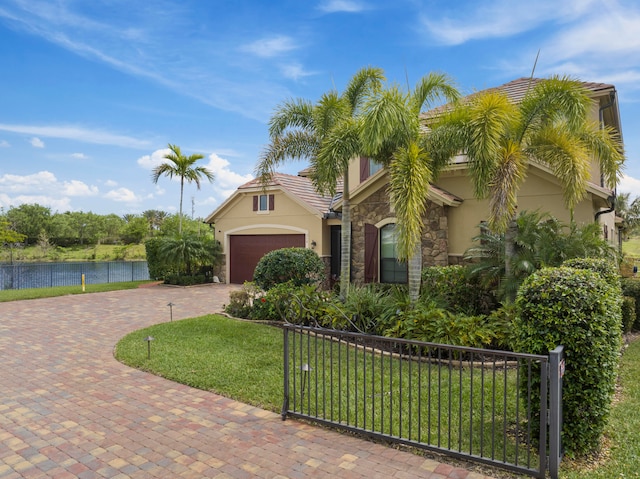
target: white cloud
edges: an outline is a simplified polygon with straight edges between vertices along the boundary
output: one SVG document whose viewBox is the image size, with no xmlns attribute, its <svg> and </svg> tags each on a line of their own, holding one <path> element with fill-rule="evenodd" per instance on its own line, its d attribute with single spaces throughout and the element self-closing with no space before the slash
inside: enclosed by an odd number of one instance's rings
<svg viewBox="0 0 640 479">
<path fill-rule="evenodd" d="M 17 133 L 62 139 L 69 139 L 89 143 L 135 148 L 148 148 L 150 143 L 148 140 L 141 140 L 127 136 L 115 134 L 100 130 L 94 130 L 73 126 L 42 126 L 9 124 L 0 124 L 0 131 L 5 131 Z"/>
<path fill-rule="evenodd" d="M 305 71 L 302 65 L 295 63 L 291 63 L 293 64 L 282 65 L 281 70 L 284 76 L 293 80 L 297 81 L 301 78 L 313 75 L 315 74 L 313 72 Z"/>
<path fill-rule="evenodd" d="M 436 40 L 447 45 L 458 45 L 474 39 L 479 39 L 505 37 L 534 29 L 546 22 L 551 21 L 562 23 L 569 21 L 594 10 L 595 0 L 565 0 L 561 2 L 550 0 L 522 3 L 515 9 L 511 0 L 495 0 L 475 3 L 476 8 L 454 9 L 455 16 L 449 16 L 440 9 L 433 7 L 433 11 L 425 12 L 421 15 L 421 22 Z"/>
<path fill-rule="evenodd" d="M 248 52 L 260 57 L 269 58 L 282 55 L 298 48 L 298 46 L 291 37 L 282 35 L 275 36 L 261 39 L 241 47 L 241 50 Z"/>
<path fill-rule="evenodd" d="M 37 191 L 48 191 L 59 186 L 58 181 L 53 173 L 46 171 L 42 171 L 37 173 L 29 175 L 19 175 L 7 174 L 0 176 L 0 190 L 5 192 L 18 193 Z"/>
<path fill-rule="evenodd" d="M 230 162 L 214 153 L 209 156 L 209 162 L 206 166 L 206 168 L 213 172 L 215 176 L 214 184 L 217 190 L 223 190 L 233 192 L 239 186 L 254 178 L 251 174 L 242 175 L 232 171 L 229 168 Z"/>
<path fill-rule="evenodd" d="M 105 186 L 112 188 L 116 187 L 118 184 L 116 181 L 112 180 L 107 180 L 104 182 Z"/>
<path fill-rule="evenodd" d="M 620 193 L 629 193 L 632 198 L 640 196 L 640 179 L 635 178 L 624 174 L 618 186 L 617 191 Z"/>
<path fill-rule="evenodd" d="M 63 187 L 62 194 L 69 196 L 95 196 L 100 192 L 96 186 L 90 186 L 81 181 L 75 180 L 70 181 L 64 182 Z"/>
<path fill-rule="evenodd" d="M 111 190 L 104 195 L 105 198 L 116 202 L 135 203 L 141 200 L 136 196 L 134 192 L 126 188 L 122 187 L 115 189 Z"/>
<path fill-rule="evenodd" d="M 0 147 L 6 148 L 4 147 L 10 147 L 11 145 L 5 140 L 0 140 Z"/>
<path fill-rule="evenodd" d="M 165 148 L 154 151 L 151 155 L 145 155 L 141 157 L 137 160 L 138 165 L 145 169 L 152 170 L 161 164 L 165 161 L 165 155 L 171 153 L 171 149 Z"/>
<path fill-rule="evenodd" d="M 98 195 L 98 188 L 94 186 L 89 186 L 78 180 L 60 182 L 53 173 L 46 171 L 41 171 L 30 175 L 16 175 L 10 174 L 0 175 L 0 189 L 3 193 L 0 197 L 0 206 L 6 207 L 29 203 L 37 203 L 51 208 L 55 211 L 66 211 L 71 209 L 71 197 L 86 197 Z"/>
<path fill-rule="evenodd" d="M 74 153 L 70 155 L 72 156 L 71 157 L 75 159 L 79 159 L 82 160 L 90 158 L 86 155 L 82 153 Z"/>
<path fill-rule="evenodd" d="M 319 5 L 318 9 L 326 13 L 334 13 L 338 12 L 357 13 L 367 9 L 363 2 L 351 0 L 326 0 Z"/>
<path fill-rule="evenodd" d="M 44 148 L 45 146 L 44 142 L 38 138 L 37 137 L 33 137 L 30 141 L 31 145 L 35 148 Z"/>
</svg>

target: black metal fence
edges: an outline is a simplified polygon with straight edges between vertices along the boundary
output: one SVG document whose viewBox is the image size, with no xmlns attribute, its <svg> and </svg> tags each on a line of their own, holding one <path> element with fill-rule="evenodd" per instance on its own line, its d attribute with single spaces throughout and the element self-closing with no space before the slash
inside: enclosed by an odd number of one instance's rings
<svg viewBox="0 0 640 479">
<path fill-rule="evenodd" d="M 356 432 L 499 467 L 543 479 L 548 468 L 553 479 L 557 478 L 560 459 L 559 450 L 561 375 L 559 366 L 562 354 L 561 346 L 548 357 L 403 340 L 286 324 L 284 328 L 284 401 L 282 415 L 310 419 Z M 549 407 L 547 401 L 550 381 L 556 398 Z"/>
<path fill-rule="evenodd" d="M 100 284 L 107 283 L 145 280 L 149 279 L 147 261 L 113 261 L 111 262 L 73 262 L 0 264 L 0 290 L 11 289 L 40 288 L 58 286 L 67 286 L 80 285 L 84 274 L 86 284 Z"/>
</svg>

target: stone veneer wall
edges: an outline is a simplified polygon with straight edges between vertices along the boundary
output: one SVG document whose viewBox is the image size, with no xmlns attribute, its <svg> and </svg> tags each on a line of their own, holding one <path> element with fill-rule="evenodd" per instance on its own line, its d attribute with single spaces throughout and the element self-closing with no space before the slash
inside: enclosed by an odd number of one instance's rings
<svg viewBox="0 0 640 479">
<path fill-rule="evenodd" d="M 352 257 L 351 278 L 354 283 L 361 285 L 364 281 L 364 264 L 365 224 L 376 224 L 383 219 L 396 216 L 391 210 L 388 193 L 384 188 L 375 193 L 361 203 L 352 207 Z M 424 216 L 424 226 L 422 243 L 423 267 L 432 266 L 445 266 L 449 265 L 448 250 L 448 225 L 445 207 L 427 200 L 427 209 Z"/>
<path fill-rule="evenodd" d="M 226 283 L 226 254 L 222 254 L 221 256 L 221 260 L 220 264 L 215 267 L 213 271 L 213 274 L 218 277 L 221 283 Z"/>
</svg>

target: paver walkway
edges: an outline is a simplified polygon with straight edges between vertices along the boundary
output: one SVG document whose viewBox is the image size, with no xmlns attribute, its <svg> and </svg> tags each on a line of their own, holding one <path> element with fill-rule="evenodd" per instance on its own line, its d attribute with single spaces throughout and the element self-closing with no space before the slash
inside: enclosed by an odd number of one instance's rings
<svg viewBox="0 0 640 479">
<path fill-rule="evenodd" d="M 282 421 L 279 415 L 210 393 L 185 386 L 124 366 L 113 358 L 112 350 L 117 340 L 132 330 L 169 320 L 168 302 L 174 303 L 173 318 L 177 319 L 221 311 L 232 287 L 225 284 L 191 288 L 154 287 L 132 290 L 6 303 L 0 303 L 0 478 L 239 478 L 368 478 L 490 479 L 481 474 L 454 467 L 355 437 L 292 420 Z"/>
</svg>

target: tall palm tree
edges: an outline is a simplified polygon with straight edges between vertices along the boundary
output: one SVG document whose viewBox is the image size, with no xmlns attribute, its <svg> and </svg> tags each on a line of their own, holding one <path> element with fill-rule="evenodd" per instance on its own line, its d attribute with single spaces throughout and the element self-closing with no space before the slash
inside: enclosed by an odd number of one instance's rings
<svg viewBox="0 0 640 479">
<path fill-rule="evenodd" d="M 185 180 L 190 183 L 194 181 L 200 190 L 202 177 L 206 178 L 209 182 L 213 182 L 214 178 L 214 174 L 205 167 L 193 165 L 205 156 L 198 154 L 193 154 L 187 157 L 181 151 L 180 147 L 176 145 L 168 144 L 170 152 L 163 157 L 169 162 L 165 162 L 154 168 L 152 175 L 152 181 L 156 184 L 161 176 L 168 176 L 169 178 L 180 177 L 180 194 L 179 217 L 179 234 L 182 234 L 183 198 L 184 186 Z"/>
<path fill-rule="evenodd" d="M 616 196 L 615 209 L 616 215 L 622 218 L 623 220 L 621 232 L 624 239 L 628 239 L 628 237 L 636 232 L 640 226 L 640 197 L 631 200 L 630 193 L 621 193 Z"/>
<path fill-rule="evenodd" d="M 565 77 L 554 76 L 548 79 L 536 81 L 519 104 L 515 104 L 501 90 L 490 90 L 473 95 L 468 102 L 463 103 L 440 118 L 429 137 L 436 164 L 445 164 L 454 156 L 462 152 L 468 157 L 470 174 L 476 198 L 489 198 L 488 226 L 492 231 L 505 234 L 505 273 L 508 281 L 512 272 L 510 257 L 514 254 L 517 202 L 517 192 L 524 179 L 529 163 L 536 162 L 548 166 L 561 183 L 565 205 L 571 212 L 586 193 L 591 161 L 597 160 L 607 185 L 615 186 L 618 182 L 624 160 L 624 155 L 618 132 L 609 127 L 602 128 L 595 122 L 590 122 L 588 115 L 593 102 L 581 82 Z"/>
<path fill-rule="evenodd" d="M 335 195 L 342 180 L 341 259 L 340 294 L 343 299 L 347 297 L 350 283 L 350 267 L 351 225 L 348 168 L 350 160 L 362 153 L 358 131 L 358 116 L 363 102 L 367 94 L 376 90 L 384 79 L 383 70 L 373 67 L 365 67 L 357 72 L 350 80 L 341 94 L 334 90 L 324 93 L 316 104 L 304 99 L 288 100 L 278 107 L 269 122 L 270 142 L 262 154 L 256 169 L 256 175 L 262 178 L 263 184 L 267 184 L 276 167 L 290 159 L 309 159 L 311 168 L 311 180 L 319 193 Z"/>
<path fill-rule="evenodd" d="M 369 97 L 364 107 L 361 125 L 361 136 L 365 152 L 387 167 L 390 177 L 390 194 L 397 218 L 398 244 L 399 259 L 408 260 L 408 277 L 410 298 L 415 301 L 419 294 L 422 264 L 421 242 L 423 223 L 423 216 L 426 210 L 426 197 L 430 183 L 439 168 L 432 160 L 420 118 L 423 109 L 432 107 L 434 102 L 441 100 L 454 101 L 460 97 L 450 78 L 443 74 L 431 73 L 421 78 L 413 90 L 407 92 L 395 85 L 383 90 L 378 94 Z"/>
</svg>

